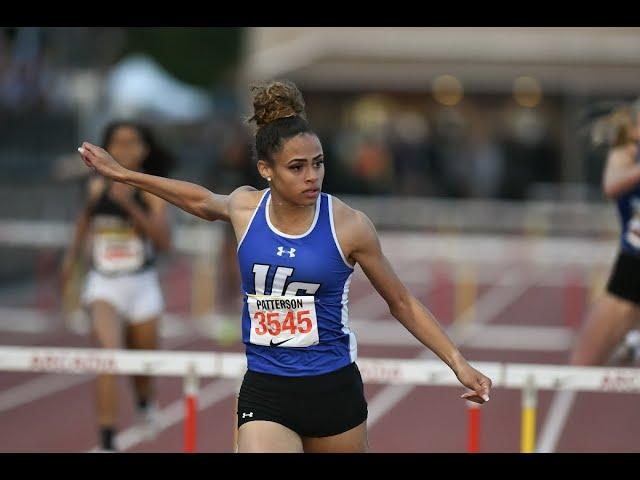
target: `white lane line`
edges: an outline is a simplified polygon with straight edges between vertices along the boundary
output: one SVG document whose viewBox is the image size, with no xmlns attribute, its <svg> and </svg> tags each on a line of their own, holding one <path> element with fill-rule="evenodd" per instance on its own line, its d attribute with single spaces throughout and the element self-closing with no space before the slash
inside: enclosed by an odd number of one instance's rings
<svg viewBox="0 0 640 480">
<path fill-rule="evenodd" d="M 476 328 L 475 338 L 468 343 L 468 347 L 483 349 L 529 350 L 548 351 L 565 351 L 573 339 L 573 330 L 565 327 L 504 325 L 478 327 L 471 322 L 470 329 Z M 380 346 L 405 346 L 412 347 L 420 345 L 418 341 L 392 317 L 388 317 L 372 320 L 368 318 L 352 318 L 349 323 L 358 336 L 358 342 L 363 345 Z M 43 333 L 48 330 L 54 331 L 51 317 L 32 309 L 14 309 L 12 317 L 0 330 L 27 333 Z M 199 333 L 211 338 L 220 336 L 212 330 L 200 331 L 189 325 L 185 318 L 177 315 L 164 314 L 159 331 L 162 338 L 174 338 Z M 378 292 L 372 292 L 356 303 L 369 306 L 368 310 L 379 309 L 377 304 L 373 304 L 372 300 L 380 298 Z M 88 324 L 84 325 L 84 320 L 75 320 L 74 333 L 81 335 L 88 334 Z M 206 323 L 213 327 L 219 324 L 218 320 L 229 320 L 222 317 L 215 317 Z M 231 326 L 238 326 L 235 317 L 231 322 Z M 239 329 L 234 329 L 235 338 L 239 336 Z M 0 308 L 0 317 L 5 309 Z M 363 307 L 357 307 L 360 311 Z"/>
<path fill-rule="evenodd" d="M 204 387 L 200 389 L 197 399 L 198 412 L 200 412 L 225 399 L 229 396 L 237 392 L 239 384 L 238 379 L 222 379 L 220 380 L 215 380 Z M 157 434 L 175 425 L 183 420 L 185 407 L 184 403 L 184 399 L 180 398 L 157 412 Z M 145 441 L 147 437 L 142 426 L 135 424 L 134 425 L 116 435 L 115 444 L 117 449 L 121 452 L 128 450 Z M 96 452 L 100 449 L 96 446 L 86 453 Z"/>
<path fill-rule="evenodd" d="M 44 312 L 34 308 L 0 307 L 0 331 L 14 333 L 23 333 L 34 334 L 51 332 L 59 328 L 59 315 Z"/>
<path fill-rule="evenodd" d="M 58 374 L 54 375 L 44 374 L 35 379 L 23 383 L 15 387 L 8 389 L 0 394 L 0 414 L 13 408 L 18 407 L 81 384 L 93 379 L 95 375 L 71 374 Z"/>
<path fill-rule="evenodd" d="M 14 333 L 40 334 L 53 332 L 62 330 L 61 326 L 64 322 L 60 313 L 51 313 L 34 308 L 0 307 L 0 331 Z M 195 328 L 190 326 L 187 322 L 188 317 L 164 312 L 160 324 L 160 335 L 164 338 L 172 338 L 195 333 Z M 85 335 L 89 333 L 90 327 L 89 318 L 81 309 L 69 314 L 69 319 L 65 327 L 72 333 L 79 335 Z"/>
<path fill-rule="evenodd" d="M 454 343 L 459 346 L 463 346 L 474 339 L 478 335 L 477 328 L 470 326 L 458 326 L 475 315 L 475 324 L 485 324 L 491 321 L 499 313 L 524 293 L 532 284 L 531 277 L 517 270 L 508 270 L 502 276 L 498 286 L 493 287 L 478 299 L 476 305 L 472 305 L 467 308 L 447 332 Z M 381 417 L 394 407 L 397 403 L 410 393 L 414 387 L 410 385 L 389 385 L 380 390 L 368 404 L 368 426 L 370 430 Z M 433 357 L 434 353 L 426 348 L 413 359 L 421 359 Z"/>
<path fill-rule="evenodd" d="M 355 274 L 354 282 L 366 283 L 368 292 L 354 300 L 349 299 L 349 312 L 365 318 L 377 318 L 381 311 L 384 311 L 385 305 L 378 292 L 371 288 L 369 281 L 361 270 Z M 429 269 L 425 270 L 424 265 L 416 262 L 409 263 L 404 265 L 399 266 L 396 262 L 394 265 L 404 283 L 408 285 L 413 284 L 419 284 L 421 288 L 426 289 L 430 288 L 432 283 L 432 275 Z"/>
<path fill-rule="evenodd" d="M 563 430 L 576 397 L 576 392 L 572 391 L 557 391 L 554 395 L 549 411 L 539 437 L 536 453 L 554 453 Z"/>
<path fill-rule="evenodd" d="M 546 419 L 540 432 L 538 444 L 536 450 L 537 453 L 552 453 L 556 451 L 558 442 L 563 431 L 576 398 L 578 392 L 572 391 L 557 391 L 554 394 Z M 612 360 L 616 365 L 615 356 Z M 619 355 L 620 350 L 614 353 Z"/>
<path fill-rule="evenodd" d="M 546 326 L 506 325 L 472 325 L 468 329 L 469 339 L 465 344 L 466 347 L 480 349 L 553 352 L 568 350 L 575 335 L 574 330 L 568 327 Z M 352 330 L 357 334 L 358 344 L 365 346 L 387 346 L 422 347 L 421 343 L 394 318 L 378 320 L 352 319 L 350 323 Z"/>
<path fill-rule="evenodd" d="M 552 326 L 529 326 L 507 325 L 488 325 L 479 329 L 477 333 L 464 343 L 467 348 L 499 350 L 534 351 L 547 352 L 566 352 L 570 349 L 576 333 L 572 328 Z"/>
</svg>

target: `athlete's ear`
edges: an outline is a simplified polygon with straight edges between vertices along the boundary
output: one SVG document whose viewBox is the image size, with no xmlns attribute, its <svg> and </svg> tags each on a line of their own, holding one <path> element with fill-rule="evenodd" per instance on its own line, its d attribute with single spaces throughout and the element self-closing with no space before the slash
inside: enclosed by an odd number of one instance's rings
<svg viewBox="0 0 640 480">
<path fill-rule="evenodd" d="M 266 180 L 271 181 L 273 170 L 270 164 L 267 162 L 263 160 L 258 160 L 257 164 L 258 170 L 261 176 Z"/>
</svg>

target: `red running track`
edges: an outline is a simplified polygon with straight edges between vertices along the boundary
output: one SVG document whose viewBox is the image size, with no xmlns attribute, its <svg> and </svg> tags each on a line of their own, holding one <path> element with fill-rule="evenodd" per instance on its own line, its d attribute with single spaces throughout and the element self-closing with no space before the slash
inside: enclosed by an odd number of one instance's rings
<svg viewBox="0 0 640 480">
<path fill-rule="evenodd" d="M 85 452 L 97 446 L 92 376 L 0 372 L 0 452 Z M 465 452 L 467 448 L 467 411 L 465 403 L 459 397 L 464 388 L 442 387 L 407 388 L 368 384 L 365 389 L 370 409 L 369 442 L 372 452 Z M 640 448 L 636 438 L 640 430 L 640 411 L 636 394 L 579 393 L 561 429 L 554 450 L 560 452 L 638 452 Z M 232 445 L 236 381 L 210 379 L 201 381 L 197 430 L 197 451 L 202 452 L 232 452 Z M 532 284 L 504 303 L 494 315 L 482 320 L 487 325 L 540 326 L 564 326 L 566 309 L 562 288 Z M 520 439 L 520 391 L 496 388 L 492 393 L 490 402 L 482 406 L 480 452 L 518 452 Z M 407 284 L 417 297 L 431 308 L 445 326 L 452 324 L 454 294 L 452 281 L 428 281 L 428 272 L 439 268 L 424 261 L 398 262 L 394 263 L 401 277 L 412 278 Z M 179 452 L 183 450 L 183 421 L 176 417 L 152 441 L 138 441 L 130 432 L 135 423 L 132 396 L 128 378 L 120 378 L 119 430 L 128 434 L 126 452 Z M 474 349 L 463 344 L 460 349 L 470 361 L 526 362 L 564 364 L 568 354 L 567 350 L 546 351 L 542 349 L 516 350 L 506 344 Z M 385 306 L 359 269 L 353 281 L 350 297 L 352 317 L 379 322 L 393 322 Z M 26 345 L 90 347 L 89 339 L 66 332 L 62 324 L 52 314 L 52 327 L 48 332 L 25 334 L 3 332 L 0 343 L 7 345 Z M 157 378 L 158 402 L 165 417 L 182 410 L 182 379 Z M 163 339 L 162 348 L 199 351 L 218 350 L 242 352 L 242 344 L 227 346 L 192 335 Z M 416 343 L 404 346 L 367 345 L 360 342 L 359 356 L 413 358 L 427 350 Z M 539 435 L 547 415 L 554 392 L 540 391 L 537 415 Z M 484 280 L 479 286 L 479 301 L 500 286 Z M 424 282 L 420 281 L 420 271 L 426 272 Z M 498 277 L 504 267 L 495 271 Z"/>
</svg>

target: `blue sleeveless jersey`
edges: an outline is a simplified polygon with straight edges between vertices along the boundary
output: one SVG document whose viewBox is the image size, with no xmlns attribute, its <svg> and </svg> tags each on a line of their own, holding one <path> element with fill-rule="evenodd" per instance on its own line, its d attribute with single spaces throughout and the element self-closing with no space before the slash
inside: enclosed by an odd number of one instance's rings
<svg viewBox="0 0 640 480">
<path fill-rule="evenodd" d="M 630 191 L 617 198 L 617 207 L 621 222 L 621 231 L 620 246 L 622 251 L 635 255 L 640 255 L 640 183 Z M 640 161 L 640 153 L 636 159 L 636 161 Z"/>
<path fill-rule="evenodd" d="M 244 235 L 238 246 L 238 257 L 241 273 L 244 302 L 242 318 L 242 337 L 246 347 L 248 370 L 284 376 L 306 376 L 327 373 L 343 367 L 355 361 L 357 356 L 356 340 L 348 325 L 348 291 L 354 269 L 347 262 L 338 244 L 333 221 L 331 196 L 323 193 L 318 196 L 314 219 L 308 231 L 300 235 L 289 235 L 278 231 L 270 222 L 268 212 L 271 197 L 269 188 L 263 194 Z M 297 347 L 284 346 L 286 339 L 275 345 L 263 345 L 252 343 L 252 320 L 248 303 L 249 296 L 258 295 L 264 299 L 272 295 L 294 298 L 311 294 L 315 305 L 318 340 L 316 344 Z"/>
</svg>

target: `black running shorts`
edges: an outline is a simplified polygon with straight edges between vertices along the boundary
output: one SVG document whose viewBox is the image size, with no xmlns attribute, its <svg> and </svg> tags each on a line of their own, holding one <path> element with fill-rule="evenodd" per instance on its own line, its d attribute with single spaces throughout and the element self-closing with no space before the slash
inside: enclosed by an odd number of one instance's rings
<svg viewBox="0 0 640 480">
<path fill-rule="evenodd" d="M 365 421 L 367 417 L 367 404 L 365 399 L 362 379 L 358 367 L 354 362 L 347 366 L 326 374 L 302 377 L 290 377 L 247 371 L 242 382 L 238 398 L 238 428 L 248 422 L 258 420 L 274 421 L 294 431 L 303 437 L 323 437 L 335 435 L 348 431 Z"/>
<path fill-rule="evenodd" d="M 640 257 L 624 252 L 620 252 L 617 258 L 606 288 L 607 292 L 620 298 L 634 303 L 640 306 Z"/>
</svg>

